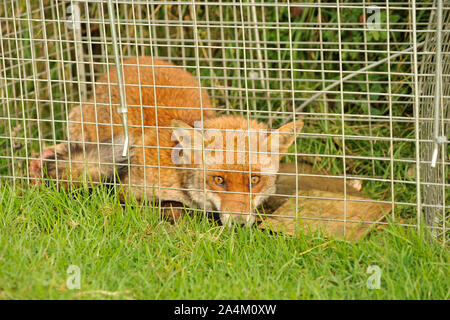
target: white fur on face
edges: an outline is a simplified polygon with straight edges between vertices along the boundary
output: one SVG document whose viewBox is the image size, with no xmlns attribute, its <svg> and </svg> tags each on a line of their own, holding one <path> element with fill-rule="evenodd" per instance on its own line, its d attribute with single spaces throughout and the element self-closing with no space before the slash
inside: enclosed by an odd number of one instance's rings
<svg viewBox="0 0 450 320">
<path fill-rule="evenodd" d="M 254 213 L 244 213 L 238 217 L 240 218 L 238 219 L 244 219 L 244 223 L 243 224 L 247 227 L 251 227 L 256 220 L 256 217 Z M 223 225 L 231 228 L 233 224 L 234 219 L 232 214 L 222 213 L 220 215 L 220 219 Z"/>
<path fill-rule="evenodd" d="M 251 213 L 250 214 L 246 216 L 246 221 L 245 226 L 247 227 L 251 227 L 253 225 L 256 220 L 256 216 L 253 212 Z"/>
<path fill-rule="evenodd" d="M 231 229 L 233 220 L 231 214 L 226 214 L 220 213 L 220 219 L 223 225 Z"/>
<path fill-rule="evenodd" d="M 187 186 L 189 197 L 196 203 L 199 208 L 207 210 L 211 210 L 216 209 L 221 211 L 221 201 L 219 196 L 215 193 L 206 191 L 206 193 L 200 190 L 204 188 L 203 179 L 203 174 L 199 174 L 197 177 L 195 174 L 191 174 L 185 184 Z"/>
<path fill-rule="evenodd" d="M 221 202 L 220 197 L 216 194 L 212 192 L 206 192 L 206 197 L 208 202 L 212 203 L 217 210 L 221 211 Z"/>
</svg>

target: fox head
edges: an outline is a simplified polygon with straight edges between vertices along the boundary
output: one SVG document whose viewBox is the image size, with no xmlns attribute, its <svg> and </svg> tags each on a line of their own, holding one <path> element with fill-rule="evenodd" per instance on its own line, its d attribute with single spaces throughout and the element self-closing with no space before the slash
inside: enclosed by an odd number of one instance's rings
<svg viewBox="0 0 450 320">
<path fill-rule="evenodd" d="M 172 161 L 177 165 L 184 166 L 183 186 L 190 199 L 196 203 L 198 207 L 219 212 L 220 218 L 223 224 L 231 226 L 233 222 L 250 226 L 255 222 L 255 210 L 266 198 L 275 193 L 276 189 L 275 182 L 280 160 L 296 138 L 295 133 L 300 132 L 304 123 L 300 120 L 286 124 L 275 130 L 270 130 L 266 125 L 253 120 L 238 116 L 221 116 L 203 120 L 203 127 L 200 122 L 193 127 L 180 120 L 172 120 L 172 126 L 176 128 L 171 138 L 178 143 L 172 153 Z"/>
</svg>

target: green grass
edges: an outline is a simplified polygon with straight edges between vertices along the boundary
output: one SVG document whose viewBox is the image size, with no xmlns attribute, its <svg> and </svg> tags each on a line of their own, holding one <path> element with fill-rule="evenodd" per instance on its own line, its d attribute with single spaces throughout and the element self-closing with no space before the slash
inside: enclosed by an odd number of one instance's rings
<svg viewBox="0 0 450 320">
<path fill-rule="evenodd" d="M 279 234 L 273 235 L 258 229 L 223 229 L 200 215 L 186 219 L 175 225 L 162 221 L 153 207 L 127 203 L 123 208 L 115 196 L 102 189 L 91 193 L 80 191 L 70 194 L 48 188 L 32 188 L 15 191 L 4 183 L 0 188 L 0 299 L 314 299 L 450 299 L 449 249 L 425 238 L 425 234 L 414 229 L 391 226 L 375 231 L 362 241 L 356 242 L 329 239 L 325 240 L 313 235 L 290 237 Z M 382 271 L 380 289 L 371 291 L 366 285 L 368 277 L 367 267 L 378 264 Z M 81 271 L 81 288 L 73 290 L 67 288 L 68 269 L 69 265 L 78 265 Z"/>
</svg>

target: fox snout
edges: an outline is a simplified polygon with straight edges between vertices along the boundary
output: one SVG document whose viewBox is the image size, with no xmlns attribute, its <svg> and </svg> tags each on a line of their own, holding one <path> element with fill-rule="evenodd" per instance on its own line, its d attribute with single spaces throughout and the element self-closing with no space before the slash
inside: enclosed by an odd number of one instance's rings
<svg viewBox="0 0 450 320">
<path fill-rule="evenodd" d="M 233 200 L 223 203 L 223 207 L 220 214 L 220 219 L 223 225 L 230 227 L 234 224 L 243 225 L 247 227 L 251 227 L 256 219 L 253 210 L 250 209 L 250 205 L 248 200 L 246 201 L 234 201 Z"/>
<path fill-rule="evenodd" d="M 253 213 L 232 214 L 221 213 L 220 215 L 220 219 L 223 225 L 230 227 L 234 224 L 243 225 L 247 227 L 251 227 L 255 221 L 256 219 Z"/>
</svg>

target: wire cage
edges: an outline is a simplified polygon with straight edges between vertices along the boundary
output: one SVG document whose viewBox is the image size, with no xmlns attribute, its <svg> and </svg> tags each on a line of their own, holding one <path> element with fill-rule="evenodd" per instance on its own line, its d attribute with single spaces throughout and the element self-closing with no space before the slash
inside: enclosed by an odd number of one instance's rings
<svg viewBox="0 0 450 320">
<path fill-rule="evenodd" d="M 201 87 L 208 92 L 212 104 L 219 114 L 237 114 L 266 123 L 270 129 L 295 119 L 303 118 L 305 125 L 284 163 L 308 163 L 317 171 L 305 172 L 297 169 L 290 173 L 300 179 L 315 177 L 344 180 L 342 202 L 348 203 L 349 183 L 356 183 L 373 202 L 390 206 L 389 221 L 409 227 L 420 227 L 423 220 L 443 244 L 448 243 L 449 183 L 448 135 L 450 124 L 450 2 L 437 0 L 372 1 L 320 0 L 299 2 L 282 0 L 155 1 L 151 0 L 3 0 L 0 6 L 0 174 L 2 181 L 16 186 L 30 183 L 30 162 L 48 146 L 66 142 L 69 111 L 96 95 L 93 91 L 98 78 L 127 59 L 138 56 L 158 57 L 185 69 L 198 79 Z M 304 218 L 298 200 L 315 196 L 294 194 L 296 218 Z M 345 214 L 335 222 L 348 222 Z M 364 221 L 370 224 L 386 223 L 378 221 Z"/>
</svg>

